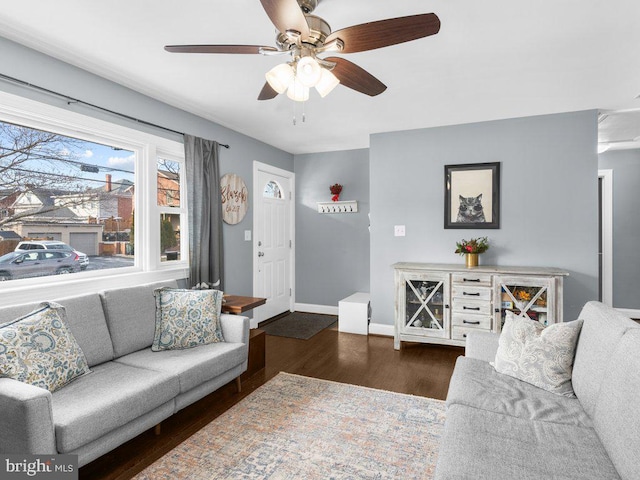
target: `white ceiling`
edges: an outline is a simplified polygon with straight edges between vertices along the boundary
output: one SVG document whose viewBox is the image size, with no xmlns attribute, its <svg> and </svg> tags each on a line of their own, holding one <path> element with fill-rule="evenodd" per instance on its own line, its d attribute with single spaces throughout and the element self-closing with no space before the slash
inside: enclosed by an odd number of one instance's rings
<svg viewBox="0 0 640 480">
<path fill-rule="evenodd" d="M 340 85 L 323 100 L 314 92 L 304 106 L 306 122 L 301 122 L 302 106 L 281 95 L 273 100 L 261 102 L 255 100 L 264 83 L 264 73 L 283 60 L 283 56 L 171 54 L 162 50 L 165 44 L 239 44 L 274 45 L 275 30 L 258 0 L 91 0 L 19 0 L 0 9 L 1 35 L 294 154 L 368 147 L 370 134 L 375 133 L 589 109 L 611 111 L 640 109 L 640 0 L 484 0 L 433 1 L 397 0 L 322 0 L 315 13 L 328 21 L 334 31 L 347 26 L 392 17 L 435 12 L 443 23 L 439 34 L 416 41 L 369 52 L 343 55 L 380 79 L 389 88 L 378 97 L 368 97 Z M 631 139 L 640 136 L 640 128 L 637 124 Z M 299 121 L 293 126 L 294 111 Z M 630 145 L 640 147 L 638 140 Z"/>
</svg>

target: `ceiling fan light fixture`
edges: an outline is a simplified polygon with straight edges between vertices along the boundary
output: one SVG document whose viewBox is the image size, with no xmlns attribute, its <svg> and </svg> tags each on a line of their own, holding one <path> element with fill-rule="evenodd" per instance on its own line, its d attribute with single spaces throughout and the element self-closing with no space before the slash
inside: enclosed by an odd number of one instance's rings
<svg viewBox="0 0 640 480">
<path fill-rule="evenodd" d="M 319 94 L 323 98 L 333 90 L 340 82 L 339 80 L 332 72 L 325 68 L 322 68 L 320 81 L 315 85 L 315 87 Z"/>
<path fill-rule="evenodd" d="M 287 93 L 288 98 L 295 101 L 302 102 L 309 100 L 309 88 L 303 85 L 297 76 L 293 81 L 288 88 Z"/>
<path fill-rule="evenodd" d="M 297 62 L 296 73 L 296 78 L 307 88 L 313 87 L 320 81 L 323 69 L 314 58 L 308 56 L 302 58 Z"/>
<path fill-rule="evenodd" d="M 265 76 L 268 83 L 274 90 L 280 94 L 283 93 L 291 86 L 295 76 L 295 73 L 293 69 L 289 64 L 286 63 L 280 64 L 270 70 Z"/>
</svg>

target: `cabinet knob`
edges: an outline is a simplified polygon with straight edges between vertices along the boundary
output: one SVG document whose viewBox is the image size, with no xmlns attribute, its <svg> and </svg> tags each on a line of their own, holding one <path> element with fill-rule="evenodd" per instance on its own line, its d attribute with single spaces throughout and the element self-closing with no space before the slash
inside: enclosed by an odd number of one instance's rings
<svg viewBox="0 0 640 480">
<path fill-rule="evenodd" d="M 500 309 L 499 308 L 495 308 L 494 311 L 495 313 L 499 313 L 500 311 Z"/>
<path fill-rule="evenodd" d="M 445 308 L 448 309 L 451 307 L 447 304 L 445 304 Z"/>
</svg>

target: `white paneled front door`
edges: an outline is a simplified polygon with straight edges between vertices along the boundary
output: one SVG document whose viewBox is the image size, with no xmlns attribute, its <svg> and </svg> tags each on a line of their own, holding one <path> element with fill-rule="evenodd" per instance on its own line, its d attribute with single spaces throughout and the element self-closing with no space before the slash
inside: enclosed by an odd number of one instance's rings
<svg viewBox="0 0 640 480">
<path fill-rule="evenodd" d="M 292 279 L 293 275 L 293 202 L 294 174 L 259 162 L 254 162 L 254 272 L 254 296 L 267 298 L 266 304 L 254 310 L 254 322 L 259 322 L 292 309 L 293 303 Z"/>
</svg>

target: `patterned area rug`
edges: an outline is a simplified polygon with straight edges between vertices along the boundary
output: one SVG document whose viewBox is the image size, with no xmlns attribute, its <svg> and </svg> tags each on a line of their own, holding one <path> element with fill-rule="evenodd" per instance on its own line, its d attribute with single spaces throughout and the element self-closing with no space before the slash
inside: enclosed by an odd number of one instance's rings
<svg viewBox="0 0 640 480">
<path fill-rule="evenodd" d="M 264 326 L 259 327 L 265 331 L 267 335 L 272 335 L 306 340 L 312 337 L 321 331 L 337 322 L 337 316 L 299 312 L 293 312 Z"/>
<path fill-rule="evenodd" d="M 445 406 L 443 401 L 281 373 L 275 377 L 135 477 L 139 480 L 182 479 L 269 479 L 273 480 L 354 479 L 431 479 L 435 468 L 439 443 L 445 419 Z"/>
</svg>

